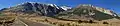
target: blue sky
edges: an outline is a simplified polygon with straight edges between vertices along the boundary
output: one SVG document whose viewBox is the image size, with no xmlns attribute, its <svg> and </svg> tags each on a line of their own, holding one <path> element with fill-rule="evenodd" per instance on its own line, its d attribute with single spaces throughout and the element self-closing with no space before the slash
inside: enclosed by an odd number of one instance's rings
<svg viewBox="0 0 120 26">
<path fill-rule="evenodd" d="M 12 6 L 14 6 L 18 4 L 20 4 L 24 2 L 36 2 L 45 3 L 49 3 L 56 4 L 61 6 L 62 5 L 67 5 L 73 7 L 74 7 L 80 4 L 91 4 L 95 6 L 106 8 L 114 11 L 117 13 L 120 13 L 120 0 L 0 0 L 0 9 L 5 8 Z"/>
</svg>

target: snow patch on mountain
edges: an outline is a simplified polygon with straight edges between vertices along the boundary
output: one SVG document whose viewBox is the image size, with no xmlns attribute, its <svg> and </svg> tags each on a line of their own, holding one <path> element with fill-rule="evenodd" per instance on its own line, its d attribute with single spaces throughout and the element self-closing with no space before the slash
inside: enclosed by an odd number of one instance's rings
<svg viewBox="0 0 120 26">
<path fill-rule="evenodd" d="M 61 7 L 62 9 L 67 10 L 72 8 L 73 7 L 62 6 Z"/>
</svg>

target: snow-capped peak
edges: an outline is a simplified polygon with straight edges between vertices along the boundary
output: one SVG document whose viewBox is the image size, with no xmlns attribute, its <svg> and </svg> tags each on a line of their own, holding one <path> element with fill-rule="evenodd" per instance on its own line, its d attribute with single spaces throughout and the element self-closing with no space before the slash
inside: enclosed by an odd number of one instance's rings
<svg viewBox="0 0 120 26">
<path fill-rule="evenodd" d="M 64 10 L 72 9 L 70 8 L 72 7 L 62 6 L 60 7 Z"/>
<path fill-rule="evenodd" d="M 59 8 L 56 4 L 53 4 L 58 10 Z"/>
<path fill-rule="evenodd" d="M 46 4 L 51 6 L 54 7 L 54 5 L 52 4 Z"/>
</svg>

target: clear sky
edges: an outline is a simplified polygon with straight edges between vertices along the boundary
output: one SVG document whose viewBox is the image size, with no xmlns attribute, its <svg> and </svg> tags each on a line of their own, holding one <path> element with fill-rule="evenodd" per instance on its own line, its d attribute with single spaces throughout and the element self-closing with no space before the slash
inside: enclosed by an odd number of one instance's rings
<svg viewBox="0 0 120 26">
<path fill-rule="evenodd" d="M 61 6 L 62 5 L 66 5 L 74 7 L 80 4 L 91 4 L 95 6 L 106 8 L 114 11 L 117 13 L 120 13 L 120 0 L 0 0 L 0 9 L 5 8 L 12 6 L 14 6 L 18 4 L 20 4 L 24 2 L 34 2 L 47 3 L 56 4 Z"/>
</svg>

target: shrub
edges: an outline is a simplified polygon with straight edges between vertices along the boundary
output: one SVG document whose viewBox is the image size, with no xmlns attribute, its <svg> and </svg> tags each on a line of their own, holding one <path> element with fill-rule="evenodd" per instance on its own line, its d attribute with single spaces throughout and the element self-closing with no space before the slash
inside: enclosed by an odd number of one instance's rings
<svg viewBox="0 0 120 26">
<path fill-rule="evenodd" d="M 93 23 L 93 21 L 91 20 L 89 20 L 89 23 Z"/>
<path fill-rule="evenodd" d="M 103 22 L 103 24 L 108 24 L 108 22 Z"/>
</svg>

